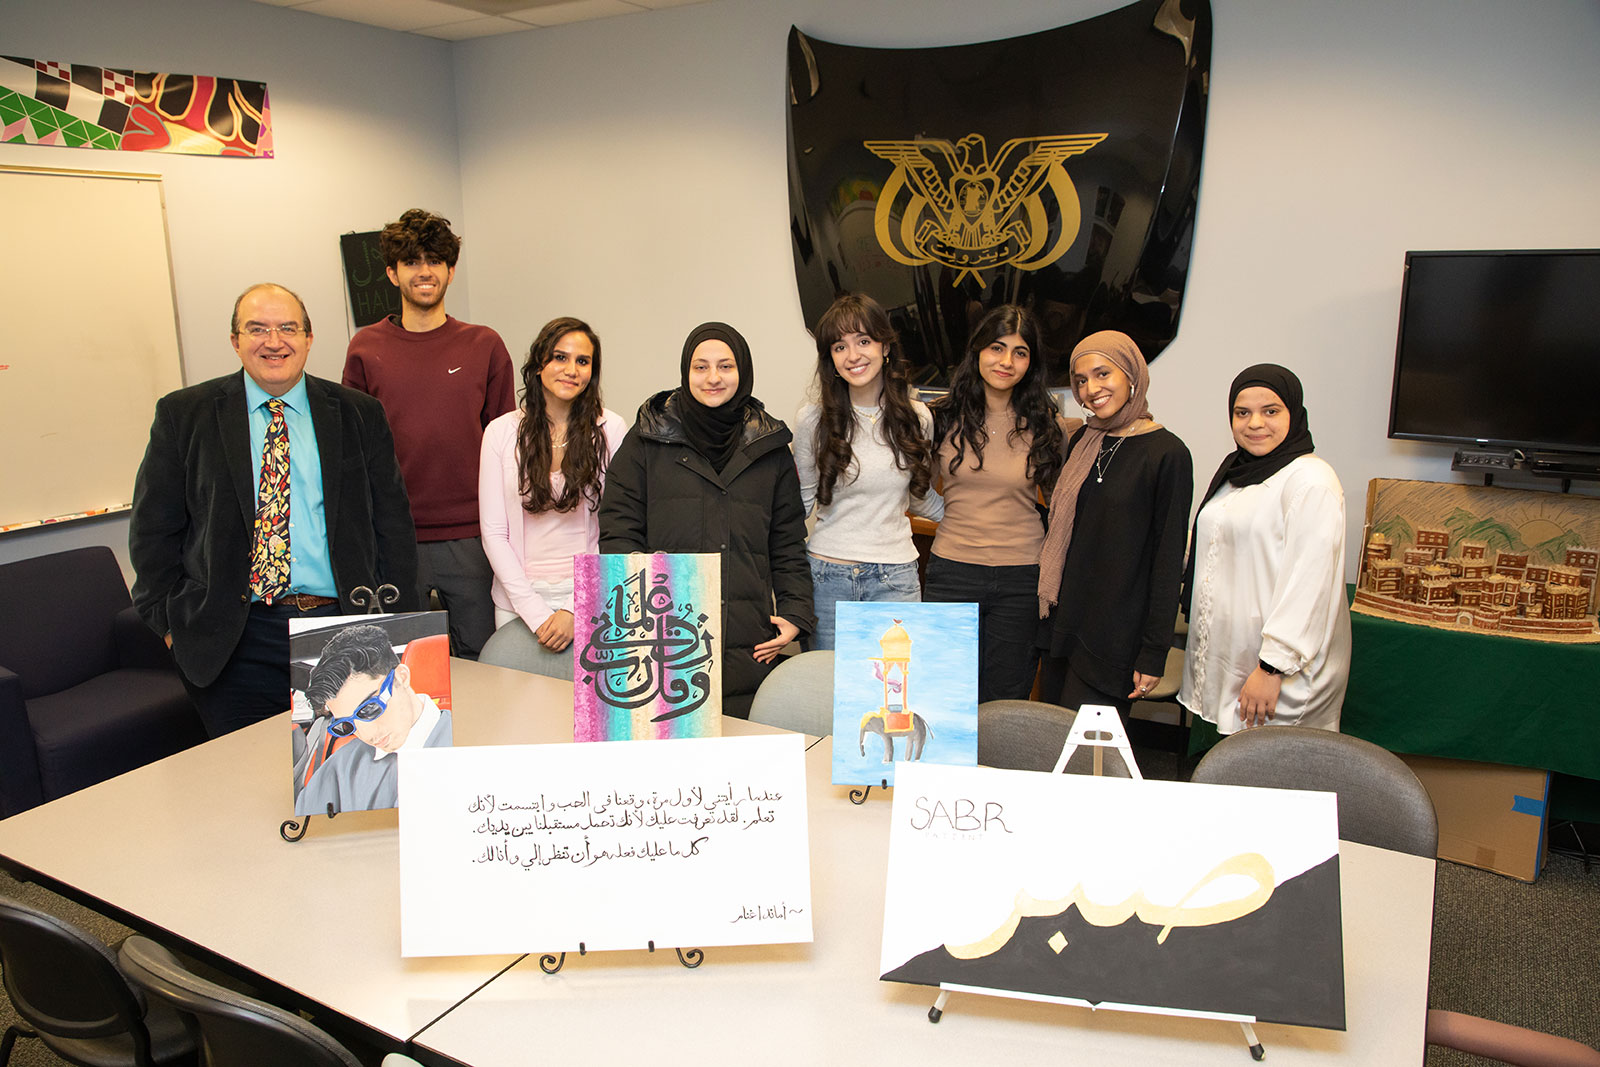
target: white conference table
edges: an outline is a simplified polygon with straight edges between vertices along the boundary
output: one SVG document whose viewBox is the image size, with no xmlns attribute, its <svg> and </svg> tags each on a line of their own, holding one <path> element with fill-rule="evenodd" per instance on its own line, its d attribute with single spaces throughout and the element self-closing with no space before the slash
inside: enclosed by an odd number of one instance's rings
<svg viewBox="0 0 1600 1067">
<path fill-rule="evenodd" d="M 936 990 L 877 981 L 890 796 L 876 788 L 862 807 L 831 783 L 831 739 L 812 745 L 806 757 L 815 940 L 813 944 L 709 949 L 702 967 L 685 970 L 671 951 L 570 954 L 560 974 L 545 975 L 535 954 L 407 959 L 400 957 L 397 813 L 390 811 L 313 818 L 305 840 L 286 844 L 277 830 L 291 810 L 288 713 L 0 822 L 0 854 L 7 866 L 208 961 L 266 984 L 319 1015 L 346 1019 L 365 1040 L 435 1063 L 494 1067 L 535 1062 L 607 1063 L 646 1056 L 663 1063 L 720 1063 L 757 1056 L 765 1062 L 813 1063 L 824 1057 L 887 1063 L 954 1063 L 1069 1054 L 1091 1063 L 1205 1064 L 1249 1062 L 1237 1025 L 1220 1022 L 1130 1014 L 955 994 L 938 1026 L 926 1020 Z M 1261 1023 L 1256 1029 L 1272 1063 L 1421 1063 L 1435 862 L 1344 842 L 1341 847 L 1348 1028 L 1344 1033 Z M 452 663 L 457 745 L 570 741 L 571 688 L 565 683 L 455 659 Z M 728 734 L 769 732 L 770 728 L 725 718 Z"/>
<path fill-rule="evenodd" d="M 400 956 L 398 813 L 392 810 L 313 818 L 302 841 L 284 842 L 278 828 L 292 814 L 290 725 L 288 712 L 0 822 L 0 856 L 12 870 L 155 937 L 309 1008 L 326 1024 L 329 1014 L 354 1024 L 357 1035 L 387 1050 L 402 1051 L 413 1036 L 522 957 L 509 955 L 405 959 Z M 571 683 L 452 659 L 453 726 L 456 745 L 571 742 Z M 770 728 L 725 718 L 727 733 L 774 732 Z"/>
<path fill-rule="evenodd" d="M 683 969 L 672 953 L 614 952 L 568 957 L 557 975 L 544 974 L 531 954 L 417 1036 L 412 1054 L 429 1064 L 516 1067 L 533 1062 L 604 1064 L 645 1060 L 661 1064 L 718 1064 L 753 1059 L 770 1064 L 862 1063 L 905 1065 L 1031 1062 L 1066 1057 L 1077 1063 L 1163 1065 L 1250 1064 L 1240 1028 L 1232 1023 L 1088 1009 L 969 994 L 954 994 L 937 1026 L 926 1017 L 938 990 L 877 980 L 887 864 L 890 796 L 875 788 L 863 806 L 851 804 L 846 787 L 831 785 L 831 737 L 806 753 L 815 943 L 710 949 L 698 970 Z M 1271 1064 L 1422 1064 L 1435 861 L 1343 841 L 1341 863 L 1348 1029 L 1343 1032 L 1270 1024 L 1255 1027 Z"/>
</svg>

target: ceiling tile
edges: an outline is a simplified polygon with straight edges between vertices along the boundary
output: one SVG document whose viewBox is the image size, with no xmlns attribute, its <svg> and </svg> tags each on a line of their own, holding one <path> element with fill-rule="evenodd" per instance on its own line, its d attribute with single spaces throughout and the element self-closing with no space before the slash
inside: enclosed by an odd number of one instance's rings
<svg viewBox="0 0 1600 1067">
<path fill-rule="evenodd" d="M 530 27 L 553 26 L 704 2 L 700 0 L 254 0 L 258 3 L 447 40 L 457 40 L 520 31 Z"/>
<path fill-rule="evenodd" d="M 526 23 L 489 16 L 485 16 L 440 26 L 421 28 L 411 31 L 416 34 L 446 40 L 461 40 L 513 32 L 531 31 L 537 28 Z"/>
<path fill-rule="evenodd" d="M 463 21 L 465 16 L 462 9 L 434 0 L 314 0 L 300 6 L 296 10 L 397 30 L 411 30 Z"/>
<path fill-rule="evenodd" d="M 546 6 L 525 8 L 524 10 L 508 13 L 507 17 L 536 26 L 552 26 L 640 12 L 645 9 L 636 4 L 615 0 L 564 0 L 564 2 L 550 4 Z"/>
</svg>

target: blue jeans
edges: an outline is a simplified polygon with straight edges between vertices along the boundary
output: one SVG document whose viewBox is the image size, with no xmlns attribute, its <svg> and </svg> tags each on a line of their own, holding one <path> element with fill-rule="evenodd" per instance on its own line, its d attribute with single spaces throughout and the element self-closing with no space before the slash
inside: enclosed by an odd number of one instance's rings
<svg viewBox="0 0 1600 1067">
<path fill-rule="evenodd" d="M 813 595 L 817 624 L 810 641 L 810 648 L 832 650 L 835 646 L 835 604 L 839 602 L 918 602 L 922 600 L 916 562 L 892 564 L 860 563 L 843 564 L 826 561 L 808 555 L 813 584 Z"/>
</svg>

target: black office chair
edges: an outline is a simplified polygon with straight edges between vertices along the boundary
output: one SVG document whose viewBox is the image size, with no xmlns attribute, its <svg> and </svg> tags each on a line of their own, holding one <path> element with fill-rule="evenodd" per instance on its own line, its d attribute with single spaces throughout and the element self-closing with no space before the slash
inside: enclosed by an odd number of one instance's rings
<svg viewBox="0 0 1600 1067">
<path fill-rule="evenodd" d="M 24 1025 L 11 1025 L 0 1040 L 0 1067 L 8 1063 L 18 1037 L 37 1038 L 60 1058 L 83 1067 L 151 1067 L 168 1064 L 194 1064 L 196 1046 L 181 1018 L 164 1004 L 149 1004 L 125 979 L 108 947 L 66 921 L 17 901 L 0 896 L 0 963 L 6 992 Z"/>
<path fill-rule="evenodd" d="M 1076 718 L 1076 712 L 1056 705 L 1026 700 L 994 700 L 978 705 L 977 763 L 982 766 L 1049 772 L 1053 770 Z M 1093 774 L 1093 748 L 1079 747 L 1068 760 L 1065 774 Z M 1108 777 L 1132 778 L 1132 774 L 1118 751 L 1108 748 L 1103 756 L 1102 773 Z"/>
<path fill-rule="evenodd" d="M 1199 763 L 1191 780 L 1197 783 L 1334 791 L 1338 796 L 1339 835 L 1342 839 L 1429 858 L 1437 857 L 1437 817 L 1431 798 L 1414 773 L 1396 756 L 1381 747 L 1358 738 L 1311 727 L 1265 725 L 1224 737 Z"/>
<path fill-rule="evenodd" d="M 51 554 L 0 565 L 0 740 L 0 817 L 12 815 L 206 741 L 205 729 L 184 688 L 169 652 L 133 609 L 126 584 L 111 550 L 102 546 Z"/>
<path fill-rule="evenodd" d="M 161 945 L 136 934 L 124 941 L 117 958 L 130 981 L 191 1019 L 198 1032 L 205 1067 L 281 1067 L 287 1063 L 302 1067 L 361 1067 L 361 1061 L 327 1033 L 294 1014 L 212 982 L 189 971 Z M 385 1067 L 417 1063 L 410 1058 L 393 1053 L 383 1060 Z"/>
</svg>

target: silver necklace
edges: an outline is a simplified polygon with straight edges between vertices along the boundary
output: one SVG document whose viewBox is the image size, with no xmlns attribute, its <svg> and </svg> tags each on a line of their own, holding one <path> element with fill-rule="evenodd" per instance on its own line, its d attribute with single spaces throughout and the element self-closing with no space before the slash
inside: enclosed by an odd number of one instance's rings
<svg viewBox="0 0 1600 1067">
<path fill-rule="evenodd" d="M 1113 437 L 1114 442 L 1109 449 L 1102 448 L 1097 454 L 1094 465 L 1096 473 L 1096 484 L 1103 483 L 1105 471 L 1126 437 Z"/>
</svg>

